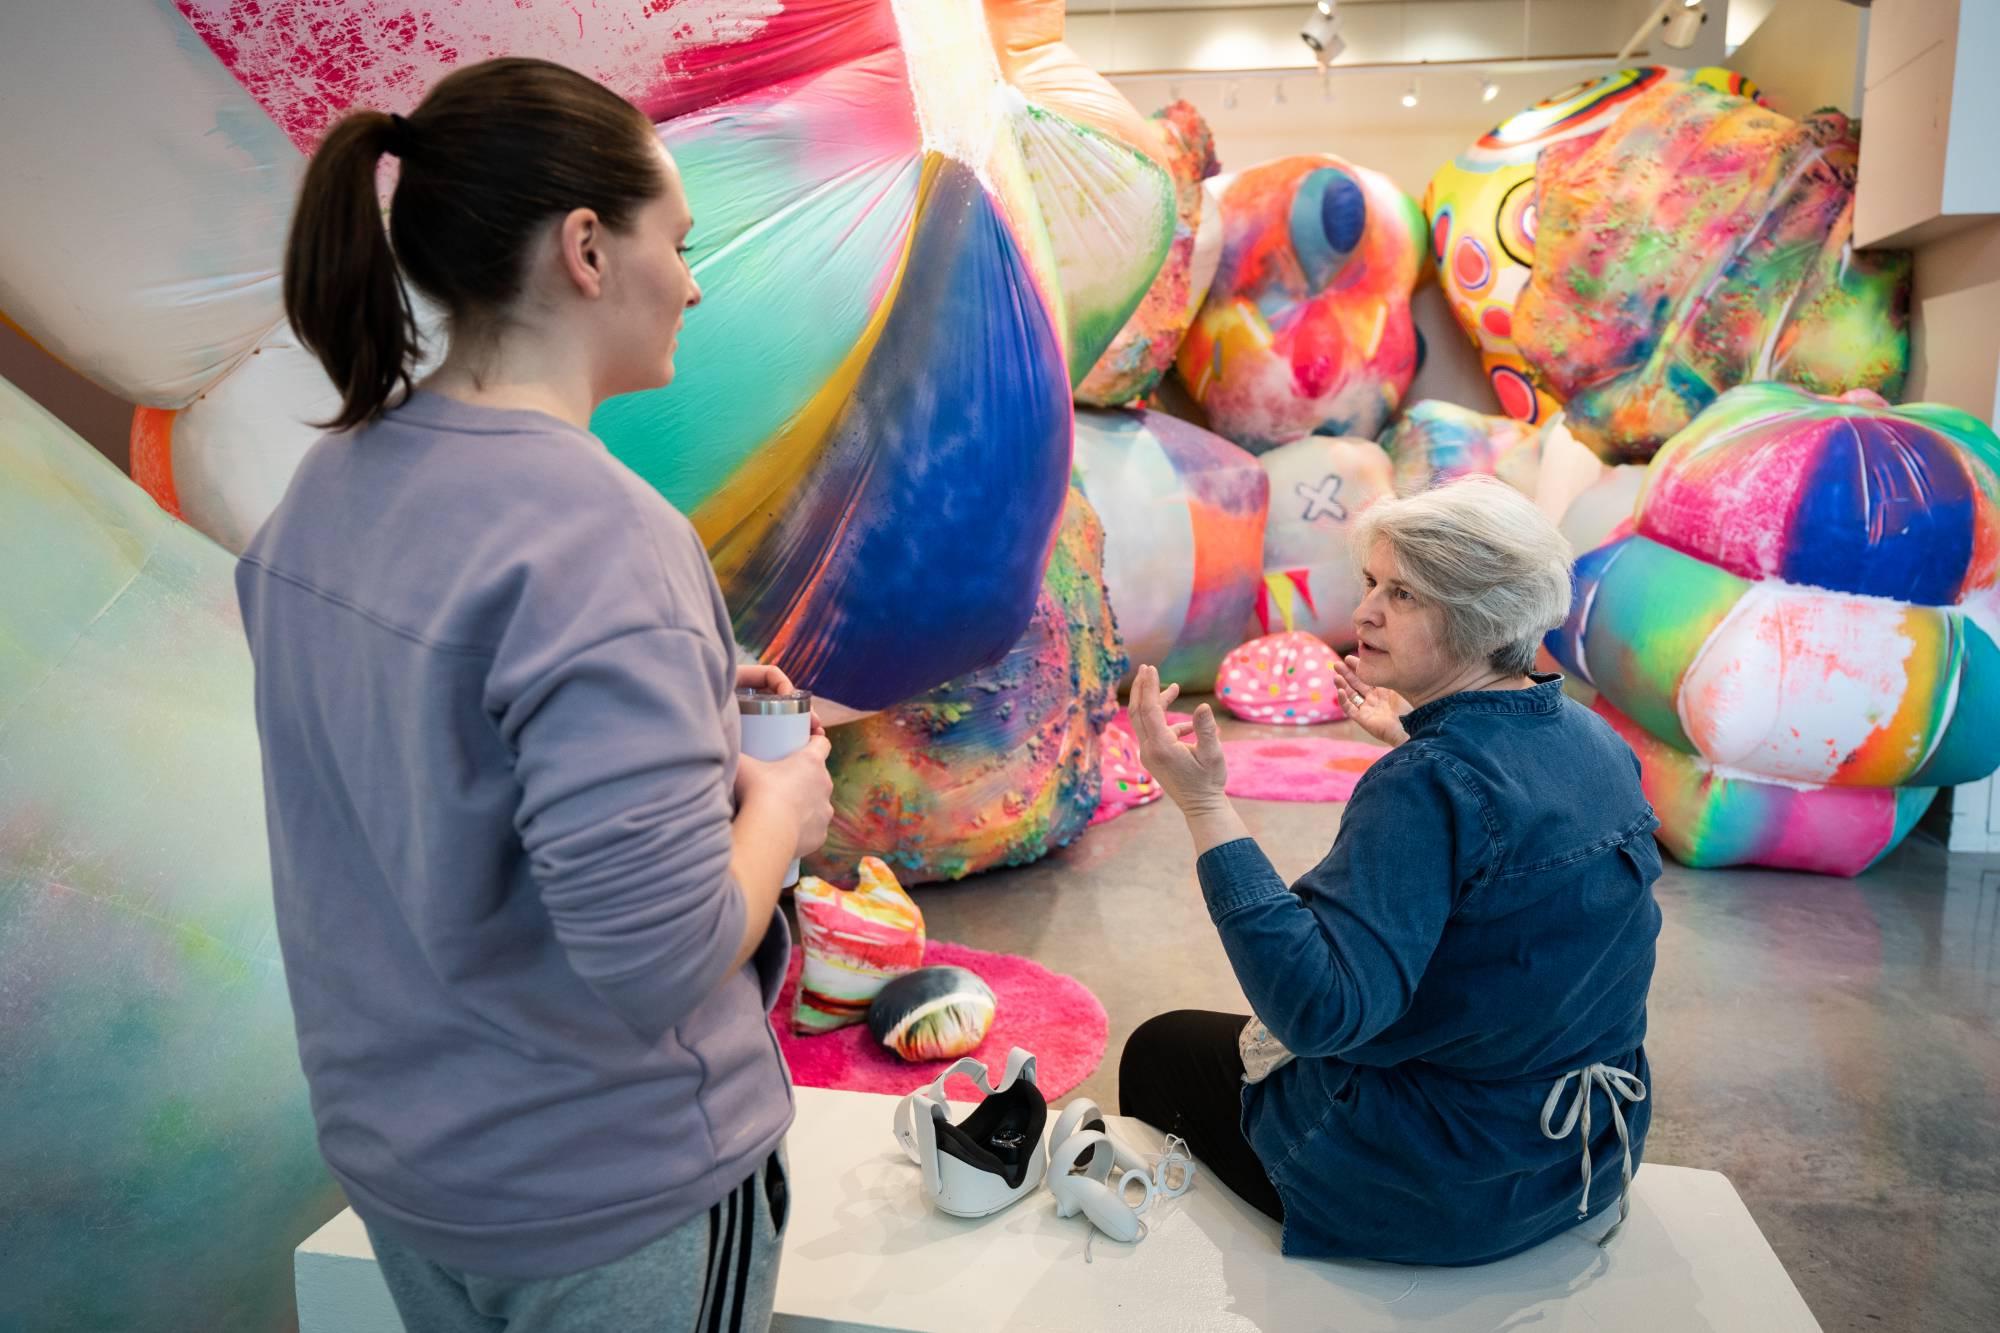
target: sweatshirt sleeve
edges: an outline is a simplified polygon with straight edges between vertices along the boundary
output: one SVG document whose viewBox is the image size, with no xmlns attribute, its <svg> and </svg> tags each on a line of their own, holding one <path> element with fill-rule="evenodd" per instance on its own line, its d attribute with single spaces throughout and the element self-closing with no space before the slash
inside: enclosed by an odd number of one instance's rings
<svg viewBox="0 0 2000 1333">
<path fill-rule="evenodd" d="M 741 943 L 747 908 L 730 875 L 732 802 L 728 780 L 729 751 L 710 683 L 726 667 L 718 647 L 693 630 L 658 626 L 628 629 L 566 655 L 508 703 L 500 722 L 517 755 L 516 774 L 523 792 L 515 822 L 556 935 L 578 975 L 642 1037 L 653 1042 L 679 1022 L 722 981 Z"/>
<path fill-rule="evenodd" d="M 1465 884 L 1485 862 L 1486 835 L 1475 804 L 1439 760 L 1414 753 L 1380 760 L 1354 792 L 1329 856 L 1290 890 L 1254 841 L 1245 838 L 1210 850 L 1197 864 L 1203 892 L 1233 969 L 1256 1015 L 1286 1048 L 1304 1057 L 1338 1055 L 1371 1040 L 1404 1014 Z"/>
</svg>

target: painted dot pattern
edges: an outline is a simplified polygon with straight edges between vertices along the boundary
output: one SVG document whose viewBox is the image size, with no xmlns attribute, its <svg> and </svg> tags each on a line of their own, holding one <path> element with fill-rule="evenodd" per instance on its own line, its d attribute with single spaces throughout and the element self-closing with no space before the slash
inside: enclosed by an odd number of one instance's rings
<svg viewBox="0 0 2000 1333">
<path fill-rule="evenodd" d="M 1217 695 L 1224 707 L 1241 720 L 1268 724 L 1305 726 L 1339 720 L 1344 716 L 1330 679 L 1334 652 L 1318 637 L 1302 631 L 1292 631 L 1256 638 L 1236 648 L 1223 661 Z"/>
</svg>

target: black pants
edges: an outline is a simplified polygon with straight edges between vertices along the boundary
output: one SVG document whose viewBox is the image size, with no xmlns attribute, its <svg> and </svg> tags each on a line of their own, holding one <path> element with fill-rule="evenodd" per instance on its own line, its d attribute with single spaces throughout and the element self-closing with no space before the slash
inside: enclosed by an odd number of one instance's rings
<svg viewBox="0 0 2000 1333">
<path fill-rule="evenodd" d="M 1191 1151 L 1215 1177 L 1250 1205 L 1274 1219 L 1283 1220 L 1281 1199 L 1240 1127 L 1242 1074 L 1238 1037 L 1249 1016 L 1184 1009 L 1157 1016 L 1142 1024 L 1126 1042 L 1119 1065 L 1119 1111 L 1186 1140 Z"/>
</svg>

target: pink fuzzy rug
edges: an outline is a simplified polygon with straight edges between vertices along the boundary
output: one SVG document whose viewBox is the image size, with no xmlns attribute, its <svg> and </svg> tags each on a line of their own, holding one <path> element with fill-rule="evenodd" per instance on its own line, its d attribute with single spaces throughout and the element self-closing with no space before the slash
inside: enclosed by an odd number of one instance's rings
<svg viewBox="0 0 2000 1333">
<path fill-rule="evenodd" d="M 1038 1084 L 1050 1102 L 1074 1090 L 1102 1062 L 1108 1042 L 1108 1019 L 1098 998 L 1073 978 L 1047 970 L 1029 959 L 933 940 L 927 944 L 924 964 L 962 966 L 985 980 L 998 998 L 994 1027 L 974 1054 L 999 1076 L 1011 1047 L 1018 1045 L 1038 1056 Z M 789 1021 L 803 963 L 803 952 L 794 948 L 789 973 L 770 1019 L 797 1086 L 903 1095 L 934 1080 L 951 1062 L 907 1063 L 874 1041 L 864 1023 L 811 1037 L 793 1035 Z M 949 1091 L 953 1097 L 976 1096 L 972 1084 L 954 1081 Z"/>
<path fill-rule="evenodd" d="M 1343 802 L 1349 798 L 1362 773 L 1387 748 L 1370 743 L 1312 736 L 1269 739 L 1231 740 L 1223 742 L 1228 770 L 1227 795 L 1246 799 L 1299 802 Z M 1106 731 L 1105 791 L 1092 825 L 1111 820 L 1131 808 L 1159 799 L 1162 791 L 1141 766 L 1127 711 L 1120 709 Z M 1192 722 L 1191 714 L 1168 712 L 1170 723 Z"/>
<path fill-rule="evenodd" d="M 1224 741 L 1228 773 L 1227 794 L 1246 799 L 1299 802 L 1344 802 L 1350 797 L 1363 772 L 1388 749 L 1375 744 L 1320 737 Z"/>
</svg>

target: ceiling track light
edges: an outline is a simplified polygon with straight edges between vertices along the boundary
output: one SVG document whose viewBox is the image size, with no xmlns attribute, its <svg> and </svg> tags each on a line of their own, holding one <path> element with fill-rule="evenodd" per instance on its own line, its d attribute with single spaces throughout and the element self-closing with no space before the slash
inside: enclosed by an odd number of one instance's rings
<svg viewBox="0 0 2000 1333">
<path fill-rule="evenodd" d="M 1482 102 L 1491 103 L 1498 97 L 1500 91 L 1499 84 L 1490 76 L 1486 76 L 1480 86 L 1480 95 Z"/>
<path fill-rule="evenodd" d="M 1339 35 L 1341 20 L 1336 11 L 1334 0 L 1319 0 L 1305 21 L 1300 31 L 1300 38 L 1322 64 L 1330 63 L 1345 49 L 1346 43 Z"/>
<path fill-rule="evenodd" d="M 1417 81 L 1413 78 L 1408 87 L 1400 98 L 1401 105 L 1406 108 L 1416 108 L 1419 103 L 1419 90 Z"/>
<path fill-rule="evenodd" d="M 1657 30 L 1663 43 L 1670 48 L 1685 49 L 1693 44 L 1708 17 L 1704 0 L 1660 0 L 1650 14 L 1639 26 L 1614 58 L 1614 63 L 1624 62 Z"/>
</svg>

